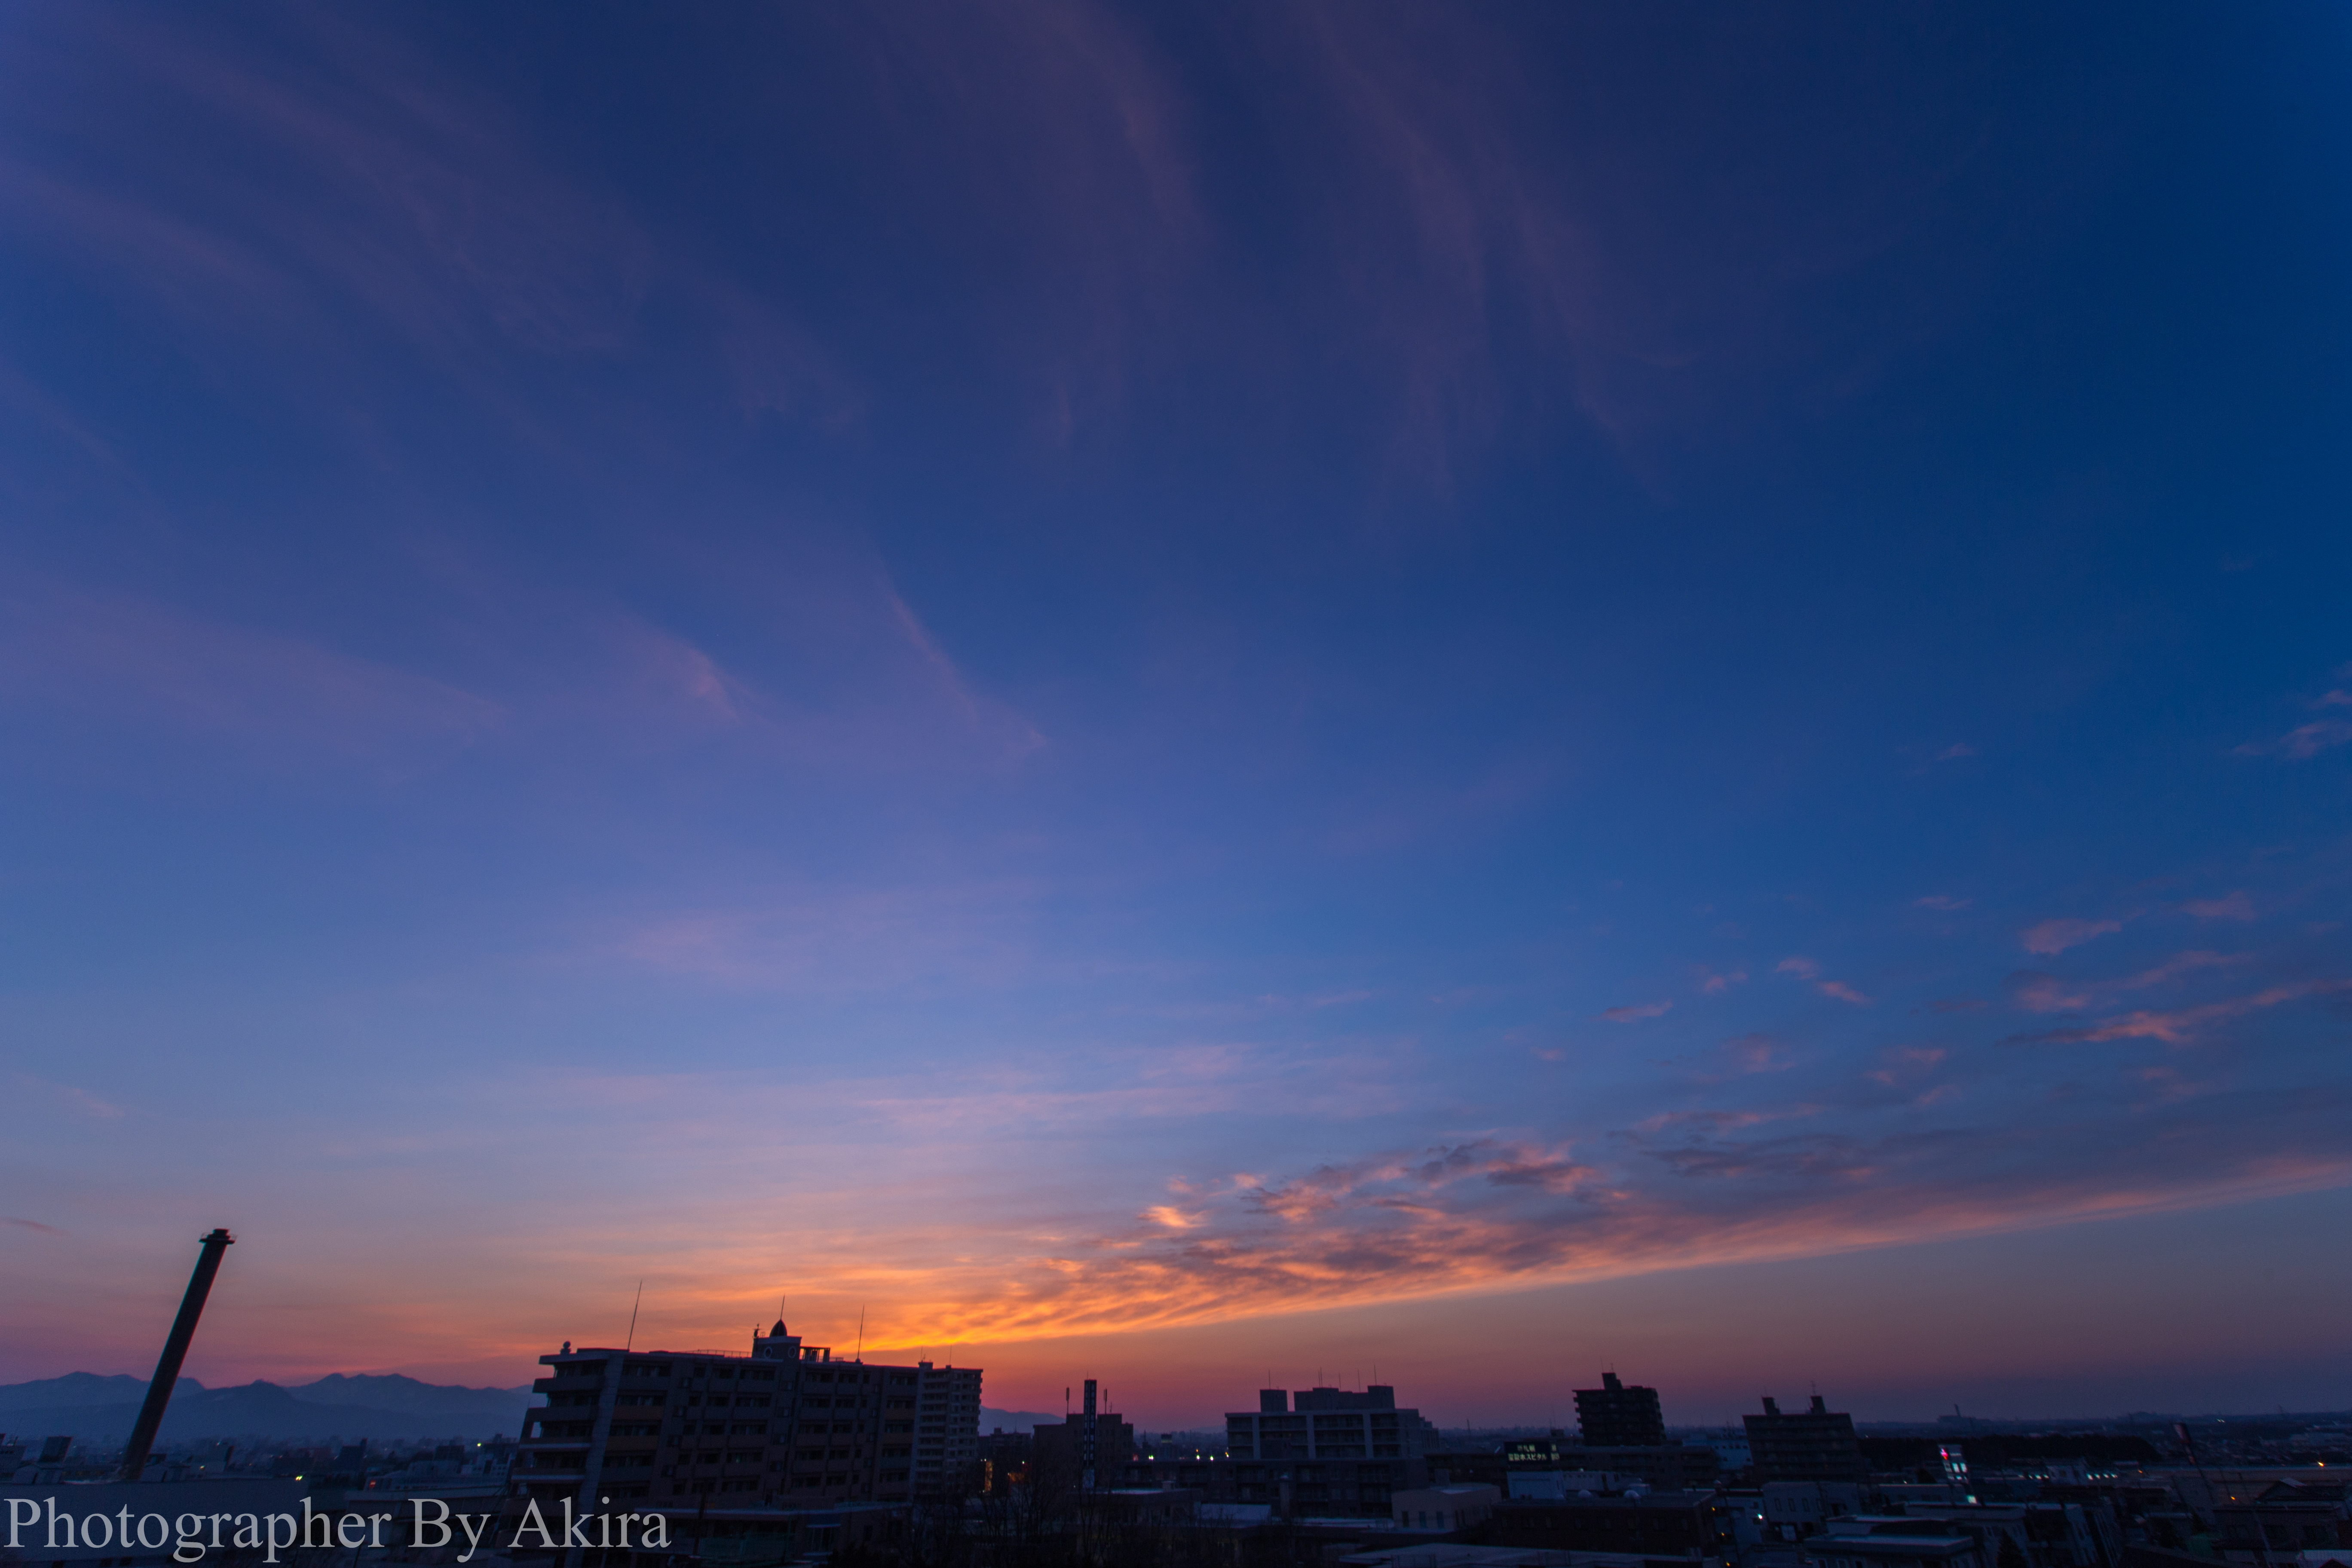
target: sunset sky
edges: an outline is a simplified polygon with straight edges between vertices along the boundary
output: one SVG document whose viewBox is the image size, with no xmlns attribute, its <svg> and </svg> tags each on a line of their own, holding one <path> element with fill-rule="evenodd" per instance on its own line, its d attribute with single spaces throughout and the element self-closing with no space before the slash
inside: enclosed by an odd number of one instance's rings
<svg viewBox="0 0 2352 1568">
<path fill-rule="evenodd" d="M 1088 5 L 7 7 L 0 37 L 0 1380 L 150 1370 L 203 1230 L 236 1233 L 187 1371 L 209 1384 L 367 1371 L 512 1385 L 560 1342 L 641 1344 L 740 1349 L 777 1311 L 819 1343 L 984 1366 L 991 1406 L 1046 1410 L 1087 1375 L 1150 1427 L 1207 1423 L 1262 1385 L 1381 1381 L 1440 1421 L 1567 1421 L 1569 1390 L 1612 1364 L 1696 1423 L 1815 1385 L 1862 1418 L 2352 1405 L 2352 14 L 2339 7 Z"/>
</svg>

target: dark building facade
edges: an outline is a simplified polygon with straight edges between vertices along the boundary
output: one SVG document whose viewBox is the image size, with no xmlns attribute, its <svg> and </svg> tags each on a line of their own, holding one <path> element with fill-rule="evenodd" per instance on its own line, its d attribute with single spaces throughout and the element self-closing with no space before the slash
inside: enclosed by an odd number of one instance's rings
<svg viewBox="0 0 2352 1568">
<path fill-rule="evenodd" d="M 1359 1393 L 1321 1387 L 1297 1393 L 1295 1410 L 1286 1390 L 1262 1390 L 1258 1411 L 1228 1413 L 1226 1433 L 1234 1501 L 1269 1504 L 1283 1515 L 1387 1516 L 1392 1491 L 1426 1485 L 1426 1469 L 1422 1460 L 1427 1430 L 1417 1410 L 1397 1408 L 1392 1386 L 1373 1385 Z"/>
<path fill-rule="evenodd" d="M 1428 1486 L 1493 1485 L 1507 1498 L 1509 1470 L 1515 1464 L 1533 1462 L 1533 1455 L 1527 1459 L 1503 1449 L 1433 1450 L 1423 1456 Z M 1557 1450 L 1556 1445 L 1545 1445 L 1546 1452 L 1541 1457 L 1541 1468 L 1563 1468 L 1552 1456 Z"/>
<path fill-rule="evenodd" d="M 1669 1441 L 1655 1445 L 1629 1447 L 1591 1447 L 1567 1451 L 1576 1468 L 1632 1476 L 1652 1489 L 1670 1491 L 1711 1489 L 1717 1483 L 1720 1469 L 1720 1457 L 1708 1447 Z"/>
<path fill-rule="evenodd" d="M 1722 1563 L 1737 1558 L 1738 1549 L 1731 1504 L 1709 1493 L 1547 1501 L 1508 1501 L 1497 1506 L 1487 1526 L 1496 1545 L 1553 1551 L 1604 1552 Z"/>
<path fill-rule="evenodd" d="M 1431 1484 L 1495 1484 L 1508 1492 L 1507 1476 L 1514 1471 L 1588 1470 L 1624 1476 L 1656 1490 L 1706 1490 L 1716 1486 L 1720 1471 L 1719 1457 L 1710 1448 L 1669 1440 L 1656 1445 L 1624 1447 L 1597 1447 L 1577 1445 L 1557 1433 L 1549 1437 L 1510 1440 L 1497 1449 L 1433 1451 L 1425 1456 Z"/>
<path fill-rule="evenodd" d="M 1035 1462 L 1042 1469 L 1050 1470 L 1066 1485 L 1076 1485 L 1083 1471 L 1084 1415 L 1073 1414 L 1061 1425 L 1041 1425 L 1033 1431 Z M 1114 1414 L 1099 1413 L 1095 1416 L 1097 1487 L 1108 1488 L 1135 1456 L 1135 1436 L 1133 1426 Z"/>
<path fill-rule="evenodd" d="M 1807 1413 L 1783 1414 L 1773 1398 L 1763 1399 L 1764 1413 L 1743 1417 L 1759 1483 L 1787 1481 L 1867 1481 L 1870 1472 L 1858 1444 L 1850 1414 L 1828 1412 L 1823 1397 L 1814 1394 Z"/>
<path fill-rule="evenodd" d="M 1602 1388 L 1576 1390 L 1573 1399 L 1584 1444 L 1588 1447 L 1637 1447 L 1663 1446 L 1665 1440 L 1661 1402 L 1655 1388 L 1623 1384 L 1615 1373 L 1603 1373 Z"/>
<path fill-rule="evenodd" d="M 755 1336 L 751 1355 L 570 1348 L 540 1358 L 550 1373 L 533 1383 L 545 1403 L 528 1411 L 509 1479 L 512 1508 L 535 1498 L 546 1512 L 569 1499 L 605 1497 L 646 1510 L 827 1508 L 854 1503 L 894 1502 L 965 1484 L 978 1456 L 979 1369 L 880 1365 L 834 1359 L 824 1347 L 805 1346 L 779 1321 L 770 1334 Z"/>
</svg>

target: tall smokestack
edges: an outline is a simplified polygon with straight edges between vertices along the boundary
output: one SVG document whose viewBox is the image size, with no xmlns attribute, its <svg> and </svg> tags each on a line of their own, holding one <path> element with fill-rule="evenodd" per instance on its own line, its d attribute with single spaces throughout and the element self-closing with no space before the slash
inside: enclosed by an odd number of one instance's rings
<svg viewBox="0 0 2352 1568">
<path fill-rule="evenodd" d="M 202 1250 L 125 1451 L 121 1477 L 125 1481 L 139 1481 L 226 1247 L 235 1239 L 225 1228 L 216 1228 L 200 1240 Z"/>
</svg>

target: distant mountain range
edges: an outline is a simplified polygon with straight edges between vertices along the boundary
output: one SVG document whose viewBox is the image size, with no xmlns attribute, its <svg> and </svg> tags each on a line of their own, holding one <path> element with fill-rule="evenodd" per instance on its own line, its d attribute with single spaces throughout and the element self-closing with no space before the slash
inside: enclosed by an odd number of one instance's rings
<svg viewBox="0 0 2352 1568">
<path fill-rule="evenodd" d="M 214 1390 L 189 1377 L 178 1381 L 159 1436 L 166 1444 L 210 1438 L 339 1441 L 509 1436 L 519 1436 L 522 1413 L 533 1401 L 529 1385 L 507 1389 L 436 1385 L 401 1375 L 336 1374 L 287 1387 L 262 1381 Z M 76 1373 L 55 1378 L 0 1386 L 0 1433 L 15 1438 L 68 1435 L 82 1441 L 121 1440 L 128 1435 L 147 1391 L 145 1378 Z M 1059 1425 L 1061 1418 L 1048 1414 L 982 1408 L 980 1431 L 1031 1432 L 1035 1426 Z"/>
<path fill-rule="evenodd" d="M 467 1438 L 519 1435 L 521 1415 L 532 1398 L 528 1386 L 507 1389 L 436 1385 L 401 1375 L 331 1375 L 289 1388 L 261 1381 L 240 1386 L 209 1390 L 191 1377 L 176 1384 L 158 1439 L 168 1443 L 215 1437 L 287 1440 Z M 0 1432 L 17 1436 L 71 1436 L 82 1441 L 120 1440 L 128 1435 L 147 1391 L 145 1378 L 76 1373 L 55 1378 L 0 1386 Z"/>
</svg>

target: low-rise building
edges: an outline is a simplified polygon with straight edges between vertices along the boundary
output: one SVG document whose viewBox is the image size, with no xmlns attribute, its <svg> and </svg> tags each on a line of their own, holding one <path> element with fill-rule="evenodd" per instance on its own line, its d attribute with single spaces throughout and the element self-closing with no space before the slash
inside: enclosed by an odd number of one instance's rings
<svg viewBox="0 0 2352 1568">
<path fill-rule="evenodd" d="M 1760 1508 L 1768 1531 L 1783 1541 L 1801 1542 L 1820 1531 L 1832 1521 L 1861 1512 L 1864 1505 L 1864 1488 L 1858 1483 L 1848 1481 L 1778 1481 L 1763 1483 L 1759 1489 Z"/>
<path fill-rule="evenodd" d="M 1574 1470 L 1545 1470 L 1514 1468 L 1508 1472 L 1508 1495 L 1515 1500 L 1562 1500 L 1581 1496 L 1601 1496 L 1622 1494 L 1633 1479 L 1603 1471 Z"/>
<path fill-rule="evenodd" d="M 1822 1530 L 1807 1540 L 1808 1550 L 1835 1554 L 1853 1538 L 1957 1536 L 1973 1542 L 1981 1568 L 2114 1568 L 2114 1562 L 2083 1507 L 2075 1504 L 1911 1504 L 1898 1513 L 1854 1513 L 1829 1520 Z"/>
<path fill-rule="evenodd" d="M 1808 1541 L 1803 1559 L 1804 1568 L 1995 1568 L 1983 1559 L 1980 1543 L 1969 1536 L 1922 1528 L 1912 1531 L 1866 1534 L 1821 1533 Z"/>
<path fill-rule="evenodd" d="M 2267 1568 L 2294 1553 L 2339 1553 L 2352 1550 L 2352 1507 L 2347 1507 L 2347 1489 L 2344 1484 L 2308 1482 L 2282 1478 L 2251 1497 L 2233 1497 L 2215 1502 L 2212 1510 L 2223 1555 L 2234 1563 Z"/>
<path fill-rule="evenodd" d="M 1715 1494 L 1678 1493 L 1576 1499 L 1559 1501 L 1511 1500 L 1496 1506 L 1488 1534 L 1499 1544 L 1583 1552 L 1601 1552 L 1718 1564 L 1729 1563 L 1739 1556 L 1742 1534 L 1733 1503 Z"/>
<path fill-rule="evenodd" d="M 1391 1517 L 1398 1529 L 1419 1531 L 1451 1532 L 1473 1528 L 1491 1517 L 1502 1496 L 1492 1485 L 1459 1485 L 1400 1489 L 1391 1494 Z"/>
</svg>

